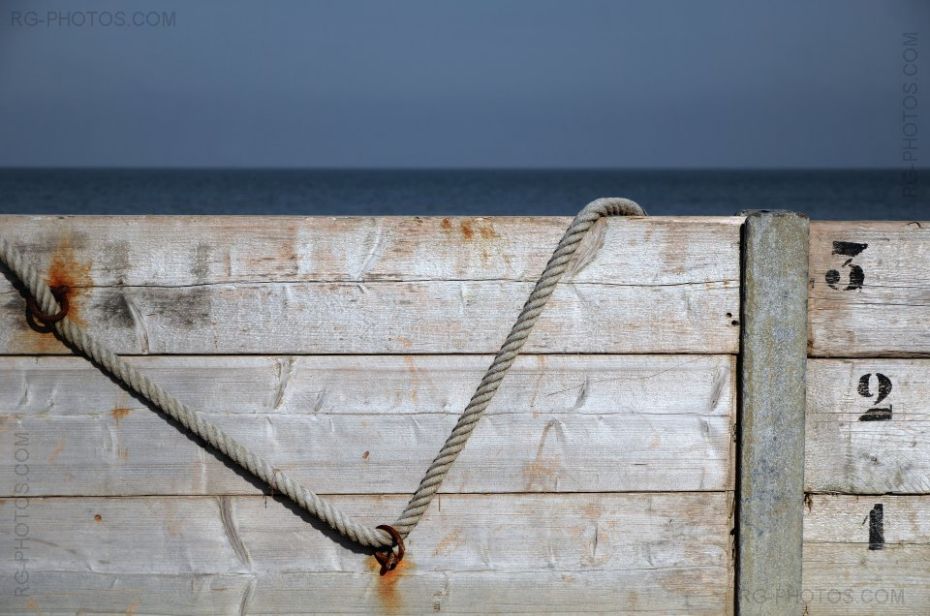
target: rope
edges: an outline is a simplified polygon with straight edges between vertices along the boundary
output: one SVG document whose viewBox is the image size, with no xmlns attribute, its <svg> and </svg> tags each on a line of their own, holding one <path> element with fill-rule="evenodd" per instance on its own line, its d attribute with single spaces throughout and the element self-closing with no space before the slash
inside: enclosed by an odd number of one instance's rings
<svg viewBox="0 0 930 616">
<path fill-rule="evenodd" d="M 593 225 L 601 218 L 607 216 L 644 216 L 645 213 L 639 205 L 629 200 L 620 198 L 602 198 L 589 203 L 572 221 L 547 264 L 506 339 L 439 453 L 432 463 L 399 519 L 393 524 L 405 538 L 419 522 L 446 475 L 465 445 L 481 416 L 490 403 L 507 372 L 511 367 L 543 310 L 556 285 L 566 270 L 582 239 Z"/>
<path fill-rule="evenodd" d="M 27 263 L 8 241 L 0 236 L 0 258 L 25 286 L 32 299 L 46 317 L 44 324 L 100 368 L 254 475 L 345 537 L 363 546 L 377 548 L 386 548 L 399 543 L 386 528 L 370 528 L 360 524 L 263 458 L 258 456 L 186 405 L 172 396 L 108 348 L 98 342 L 64 314 L 68 308 L 59 304 L 56 295 L 31 264 Z M 450 468 L 455 461 L 527 339 L 557 283 L 566 270 L 583 237 L 600 218 L 610 216 L 644 216 L 645 212 L 635 202 L 620 198 L 603 198 L 589 203 L 572 221 L 547 264 L 511 330 L 439 453 L 433 461 L 394 527 L 405 538 L 420 521 Z"/>
</svg>

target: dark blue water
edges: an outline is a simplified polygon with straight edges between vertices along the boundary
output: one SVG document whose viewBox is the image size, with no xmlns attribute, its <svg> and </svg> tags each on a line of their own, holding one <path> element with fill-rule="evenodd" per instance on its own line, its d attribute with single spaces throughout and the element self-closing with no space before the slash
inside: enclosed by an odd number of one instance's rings
<svg viewBox="0 0 930 616">
<path fill-rule="evenodd" d="M 803 171 L 457 170 L 27 170 L 0 169 L 0 213 L 121 214 L 408 215 L 572 215 L 592 199 L 603 196 L 626 196 L 640 203 L 651 215 L 729 215 L 745 209 L 787 209 L 803 212 L 815 219 L 927 219 L 930 215 L 930 169 L 909 177 L 914 195 L 905 195 L 907 178 L 902 172 L 893 170 Z"/>
</svg>

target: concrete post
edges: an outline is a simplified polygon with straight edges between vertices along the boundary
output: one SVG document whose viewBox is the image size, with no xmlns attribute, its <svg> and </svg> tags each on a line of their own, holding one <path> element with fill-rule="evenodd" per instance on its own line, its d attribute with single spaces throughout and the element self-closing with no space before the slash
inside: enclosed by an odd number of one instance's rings
<svg viewBox="0 0 930 616">
<path fill-rule="evenodd" d="M 737 611 L 742 616 L 784 616 L 801 614 L 802 541 L 805 404 L 806 384 L 809 221 L 805 215 L 778 211 L 748 212 L 743 231 L 742 316 L 740 387 L 738 502 Z"/>
</svg>

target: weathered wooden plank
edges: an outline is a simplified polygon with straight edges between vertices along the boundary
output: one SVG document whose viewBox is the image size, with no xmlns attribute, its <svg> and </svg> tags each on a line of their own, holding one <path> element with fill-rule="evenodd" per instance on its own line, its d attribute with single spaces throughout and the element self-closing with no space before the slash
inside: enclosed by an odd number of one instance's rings
<svg viewBox="0 0 930 616">
<path fill-rule="evenodd" d="M 930 493 L 930 361 L 917 359 L 877 359 L 833 360 L 822 359 L 809 361 L 806 430 L 807 447 L 805 479 L 807 492 L 836 492 L 857 494 L 910 493 Z"/>
<path fill-rule="evenodd" d="M 875 614 L 904 615 L 926 614 L 930 612 L 930 496 L 854 496 L 812 495 L 806 511 L 804 530 L 804 589 L 802 597 L 808 614 L 815 615 L 870 616 Z"/>
<path fill-rule="evenodd" d="M 811 224 L 810 273 L 810 354 L 816 356 L 855 357 L 878 356 L 930 356 L 930 274 L 930 224 L 914 222 L 870 222 L 815 222 Z"/>
<path fill-rule="evenodd" d="M 72 302 L 77 316 L 99 340 L 119 353 L 222 354 L 265 353 L 296 354 L 356 353 L 485 353 L 497 351 L 531 290 L 531 283 L 481 282 L 352 283 L 305 284 L 301 283 L 171 288 L 89 288 Z M 678 286 L 636 287 L 593 284 L 559 286 L 527 342 L 527 352 L 648 353 L 727 353 L 737 351 L 737 329 L 731 316 L 738 311 L 738 284 L 725 282 Z M 0 352 L 7 354 L 66 353 L 65 347 L 51 336 L 31 331 L 24 318 L 24 299 L 8 290 L 0 317 Z"/>
<path fill-rule="evenodd" d="M 128 357 L 127 362 L 139 368 L 186 403 L 210 413 L 296 415 L 380 413 L 459 415 L 493 356 L 434 356 L 158 356 Z M 700 414 L 729 416 L 733 403 L 734 357 L 717 355 L 522 355 L 515 360 L 491 406 L 488 414 L 526 414 L 549 413 L 586 414 L 622 413 L 686 415 Z M 0 357 L 0 408 L 23 414 L 85 415 L 93 411 L 105 413 L 114 408 L 137 409 L 142 406 L 86 360 L 76 357 Z"/>
<path fill-rule="evenodd" d="M 565 219 L 288 219 L 272 221 L 247 218 L 197 222 L 187 218 L 102 219 L 5 217 L 2 221 L 52 283 L 71 285 L 71 314 L 119 353 L 360 353 L 494 353 L 511 326 L 564 226 Z M 735 353 L 738 348 L 738 218 L 704 220 L 614 219 L 598 225 L 563 284 L 558 288 L 526 346 L 530 352 Z M 7 280 L 0 277 L 0 354 L 65 353 L 66 349 L 51 337 L 31 331 L 24 320 L 25 301 Z M 472 247 L 462 235 L 470 234 L 481 247 Z"/>
<path fill-rule="evenodd" d="M 83 286 L 178 286 L 278 282 L 348 282 L 444 280 L 535 281 L 569 223 L 568 217 L 372 217 L 102 216 L 0 216 L 4 236 L 51 274 L 72 276 Z M 739 229 L 742 217 L 626 217 L 606 220 L 591 231 L 569 276 L 576 281 L 642 285 L 681 285 L 738 279 Z"/>
<path fill-rule="evenodd" d="M 732 571 L 730 536 L 731 493 L 691 494 L 443 495 L 408 540 L 408 556 L 397 571 L 381 578 L 372 557 L 346 549 L 276 501 L 259 497 L 61 498 L 4 501 L 0 513 L 9 517 L 20 502 L 29 516 L 28 537 L 23 541 L 30 559 L 24 564 L 9 558 L 0 559 L 0 590 L 5 598 L 0 614 L 35 610 L 42 613 L 109 612 L 144 614 L 284 613 L 571 613 L 590 612 L 678 614 L 722 614 L 732 612 Z M 335 497 L 338 505 L 365 522 L 375 524 L 403 508 L 400 497 Z M 15 537 L 12 523 L 0 525 L 0 537 L 6 545 Z M 18 583 L 13 574 L 25 567 L 29 580 Z M 28 596 L 16 596 L 16 587 L 27 587 Z"/>
<path fill-rule="evenodd" d="M 802 519 L 805 389 L 807 327 L 807 274 L 809 239 L 808 217 L 790 212 L 758 212 L 747 215 L 743 233 L 743 287 L 740 392 L 741 447 L 739 461 L 739 494 L 737 584 L 739 591 L 739 613 L 745 616 L 775 616 L 800 615 Z M 787 597 L 780 604 L 760 603 L 745 599 L 774 588 Z"/>
<path fill-rule="evenodd" d="M 443 486 L 449 492 L 693 491 L 733 489 L 734 357 L 703 356 L 521 356 Z M 492 357 L 486 356 L 160 357 L 135 357 L 130 360 L 183 401 L 203 410 L 213 421 L 316 491 L 335 493 L 412 492 L 456 420 Z M 17 439 L 27 438 L 33 495 L 100 495 L 256 493 L 258 489 L 129 395 L 83 359 L 72 357 L 0 358 L 0 450 L 13 450 Z M 12 458 L 0 465 L 0 494 L 10 495 L 18 471 Z"/>
</svg>

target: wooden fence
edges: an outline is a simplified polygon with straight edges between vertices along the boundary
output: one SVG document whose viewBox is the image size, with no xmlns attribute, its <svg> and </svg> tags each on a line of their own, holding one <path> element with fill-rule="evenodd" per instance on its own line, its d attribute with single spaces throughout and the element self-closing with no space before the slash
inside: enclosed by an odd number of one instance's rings
<svg viewBox="0 0 930 616">
<path fill-rule="evenodd" d="M 0 283 L 0 613 L 77 613 L 182 614 L 594 612 L 676 614 L 732 614 L 736 601 L 737 362 L 740 349 L 741 217 L 613 219 L 597 224 L 420 526 L 407 539 L 408 556 L 396 572 L 380 577 L 373 557 L 336 540 L 319 525 L 214 456 L 50 336 L 28 328 L 24 299 L 5 276 Z M 50 282 L 71 286 L 71 316 L 180 398 L 304 483 L 368 524 L 391 523 L 452 427 L 569 221 L 563 218 L 420 218 L 52 217 L 2 216 L 0 230 L 47 274 Z M 814 223 L 810 233 L 809 345 L 802 601 L 809 614 L 915 614 L 930 611 L 930 363 L 930 240 L 930 231 L 915 223 Z"/>
</svg>

